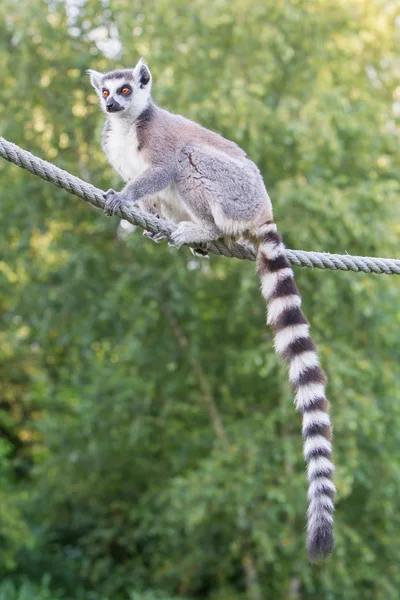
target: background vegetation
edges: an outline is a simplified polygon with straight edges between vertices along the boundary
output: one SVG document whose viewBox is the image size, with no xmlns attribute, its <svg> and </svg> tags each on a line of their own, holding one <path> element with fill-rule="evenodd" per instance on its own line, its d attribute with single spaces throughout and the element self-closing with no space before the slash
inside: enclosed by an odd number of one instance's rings
<svg viewBox="0 0 400 600">
<path fill-rule="evenodd" d="M 209 262 L 194 259 L 189 252 L 152 244 L 116 218 L 108 219 L 82 202 L 0 160 L 0 599 L 164 600 L 204 598 L 210 600 L 311 599 L 397 599 L 400 595 L 400 360 L 399 278 L 295 269 L 328 377 L 334 427 L 338 493 L 335 554 L 324 566 L 309 565 L 304 542 L 306 492 L 299 417 L 295 412 L 285 370 L 275 357 L 253 265 L 216 257 Z M 276 218 L 288 247 L 398 257 L 400 168 L 399 139 L 400 92 L 399 79 L 400 6 L 393 0 L 356 0 L 103 0 L 0 0 L 0 134 L 105 189 L 122 185 L 106 164 L 99 145 L 102 119 L 85 70 L 131 66 L 144 54 L 154 72 L 154 100 L 236 140 L 260 166 L 274 202 Z"/>
</svg>

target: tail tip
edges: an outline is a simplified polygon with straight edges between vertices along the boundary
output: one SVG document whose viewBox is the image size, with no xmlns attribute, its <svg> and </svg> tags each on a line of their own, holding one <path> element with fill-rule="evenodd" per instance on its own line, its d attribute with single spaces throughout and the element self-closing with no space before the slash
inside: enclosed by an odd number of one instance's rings
<svg viewBox="0 0 400 600">
<path fill-rule="evenodd" d="M 332 552 L 334 545 L 334 540 L 333 531 L 331 525 L 325 524 L 320 527 L 311 533 L 308 538 L 308 554 L 311 562 L 316 563 L 320 562 L 328 558 Z"/>
</svg>

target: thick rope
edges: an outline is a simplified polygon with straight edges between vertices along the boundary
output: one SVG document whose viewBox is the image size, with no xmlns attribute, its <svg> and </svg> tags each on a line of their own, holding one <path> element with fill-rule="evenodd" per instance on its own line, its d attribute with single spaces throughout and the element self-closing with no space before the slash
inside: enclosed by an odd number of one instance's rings
<svg viewBox="0 0 400 600">
<path fill-rule="evenodd" d="M 75 195 L 99 208 L 104 208 L 105 203 L 103 191 L 59 168 L 53 164 L 37 157 L 0 136 L 0 156 L 10 162 Z M 285 250 L 290 263 L 296 266 L 326 269 L 385 274 L 395 274 L 400 275 L 400 260 L 332 254 L 326 253 Z M 164 220 L 139 210 L 133 206 L 128 206 L 116 211 L 117 216 L 153 233 L 164 232 L 169 239 L 175 229 L 174 225 Z M 208 251 L 215 254 L 242 259 L 255 260 L 254 252 L 250 249 L 239 244 L 229 247 L 221 240 L 208 244 Z"/>
</svg>

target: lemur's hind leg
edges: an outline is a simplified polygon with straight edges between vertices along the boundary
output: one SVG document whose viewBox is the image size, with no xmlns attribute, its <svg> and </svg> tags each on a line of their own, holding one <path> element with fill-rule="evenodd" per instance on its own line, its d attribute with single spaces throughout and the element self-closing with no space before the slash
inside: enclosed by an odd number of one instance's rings
<svg viewBox="0 0 400 600">
<path fill-rule="evenodd" d="M 173 233 L 171 237 L 170 245 L 178 248 L 184 244 L 198 244 L 200 245 L 217 239 L 221 236 L 221 232 L 214 223 L 200 224 L 184 221 L 179 224 L 177 228 Z"/>
<path fill-rule="evenodd" d="M 147 230 L 143 230 L 143 235 L 151 240 L 156 243 L 159 243 L 167 239 L 168 239 L 168 233 L 161 231 L 153 233 L 153 232 Z M 190 248 L 191 252 L 194 256 L 208 259 L 209 257 L 207 249 L 207 242 L 200 242 L 196 248 Z M 172 241 L 169 245 L 176 245 Z"/>
</svg>

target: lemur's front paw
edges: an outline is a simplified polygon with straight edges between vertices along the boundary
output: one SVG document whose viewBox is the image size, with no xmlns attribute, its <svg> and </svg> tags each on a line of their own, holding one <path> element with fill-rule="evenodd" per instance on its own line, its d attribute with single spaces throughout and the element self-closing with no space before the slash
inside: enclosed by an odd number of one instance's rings
<svg viewBox="0 0 400 600">
<path fill-rule="evenodd" d="M 122 194 L 110 188 L 104 195 L 105 201 L 104 212 L 106 216 L 111 216 L 121 207 L 122 203 Z"/>
</svg>

